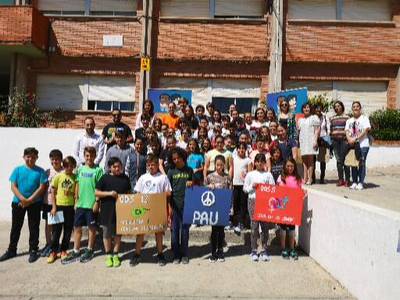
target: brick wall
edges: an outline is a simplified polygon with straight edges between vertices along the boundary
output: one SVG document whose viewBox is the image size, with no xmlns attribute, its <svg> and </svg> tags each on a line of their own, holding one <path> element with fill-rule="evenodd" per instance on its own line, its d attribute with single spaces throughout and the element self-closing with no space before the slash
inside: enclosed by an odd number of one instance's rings
<svg viewBox="0 0 400 300">
<path fill-rule="evenodd" d="M 47 41 L 48 19 L 40 14 L 37 10 L 31 7 L 23 6 L 5 6 L 0 8 L 0 44 L 9 45 L 15 45 L 28 44 L 32 43 L 39 48 L 43 50 L 46 49 Z"/>
<path fill-rule="evenodd" d="M 136 20 L 122 19 L 87 19 L 83 18 L 79 19 L 62 19 L 59 18 L 51 20 L 51 37 L 49 42 L 51 47 L 56 47 L 56 53 L 64 56 L 81 57 L 138 57 L 140 53 L 142 28 L 140 23 Z M 123 35 L 124 44 L 123 47 L 103 47 L 103 35 Z"/>
</svg>

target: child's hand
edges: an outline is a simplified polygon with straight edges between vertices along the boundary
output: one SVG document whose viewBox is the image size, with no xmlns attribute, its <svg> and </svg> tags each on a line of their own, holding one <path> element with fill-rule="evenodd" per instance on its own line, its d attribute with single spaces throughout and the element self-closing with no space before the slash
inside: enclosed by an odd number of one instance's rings
<svg viewBox="0 0 400 300">
<path fill-rule="evenodd" d="M 192 187 L 193 183 L 192 181 L 187 181 L 186 183 L 186 187 Z"/>
<path fill-rule="evenodd" d="M 54 216 L 56 215 L 56 207 L 53 207 L 50 213 L 53 217 Z"/>
<path fill-rule="evenodd" d="M 209 187 L 208 188 L 212 190 L 216 189 L 215 188 L 215 184 L 211 184 L 207 186 Z"/>
<path fill-rule="evenodd" d="M 118 193 L 115 191 L 111 191 L 110 194 L 110 196 L 116 199 L 118 198 Z"/>
<path fill-rule="evenodd" d="M 167 225 L 170 229 L 172 225 L 172 213 L 168 213 L 167 216 Z"/>
<path fill-rule="evenodd" d="M 259 184 L 260 183 L 254 183 L 253 185 L 253 189 L 257 189 L 257 188 Z"/>
</svg>

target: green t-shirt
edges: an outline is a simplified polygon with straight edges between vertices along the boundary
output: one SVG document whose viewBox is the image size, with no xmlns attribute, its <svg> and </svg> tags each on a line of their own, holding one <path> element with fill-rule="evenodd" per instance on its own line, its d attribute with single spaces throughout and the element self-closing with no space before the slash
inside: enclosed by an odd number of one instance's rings
<svg viewBox="0 0 400 300">
<path fill-rule="evenodd" d="M 57 189 L 56 200 L 56 205 L 59 206 L 72 206 L 76 203 L 74 198 L 76 182 L 76 177 L 74 174 L 70 175 L 65 174 L 65 172 L 62 172 L 54 177 L 51 184 L 52 186 L 53 187 Z"/>
<path fill-rule="evenodd" d="M 78 169 L 77 179 L 79 187 L 79 197 L 77 205 L 78 208 L 84 208 L 89 209 L 93 208 L 95 201 L 95 187 L 97 182 L 99 181 L 103 174 L 103 170 L 99 167 L 95 167 L 91 168 L 87 166 L 83 166 Z"/>
</svg>

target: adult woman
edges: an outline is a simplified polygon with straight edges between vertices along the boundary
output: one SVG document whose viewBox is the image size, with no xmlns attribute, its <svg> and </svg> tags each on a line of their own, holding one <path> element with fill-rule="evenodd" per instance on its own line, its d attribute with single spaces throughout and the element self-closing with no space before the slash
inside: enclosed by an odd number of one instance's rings
<svg viewBox="0 0 400 300">
<path fill-rule="evenodd" d="M 263 108 L 262 107 L 258 107 L 255 112 L 254 119 L 253 124 L 252 122 L 251 128 L 258 129 L 265 125 L 265 112 Z"/>
<path fill-rule="evenodd" d="M 231 180 L 233 177 L 233 162 L 232 153 L 224 148 L 224 138 L 220 135 L 215 138 L 215 142 L 216 146 L 213 150 L 207 152 L 205 156 L 205 164 L 203 174 L 204 172 L 204 178 L 206 178 L 208 174 L 215 171 L 215 158 L 219 155 L 221 155 L 225 157 L 225 172 L 229 177 Z"/>
<path fill-rule="evenodd" d="M 266 126 L 270 127 L 269 126 L 270 122 L 276 121 L 276 117 L 275 112 L 272 108 L 268 108 L 266 112 Z"/>
<path fill-rule="evenodd" d="M 318 140 L 318 151 L 317 160 L 320 164 L 320 183 L 322 184 L 326 183 L 324 182 L 326 167 L 326 157 L 327 151 L 330 147 L 329 124 L 329 120 L 323 112 L 322 106 L 319 104 L 315 106 L 315 115 L 319 118 L 320 122 L 320 136 Z M 313 183 L 315 180 L 315 163 L 314 165 Z"/>
<path fill-rule="evenodd" d="M 295 115 L 290 112 L 289 109 L 289 102 L 283 97 L 281 97 L 278 101 L 279 109 L 279 113 L 277 117 L 277 120 L 279 124 L 280 125 L 287 129 L 287 132 L 289 139 L 297 139 L 298 135 L 297 129 L 296 126 L 296 122 Z"/>
<path fill-rule="evenodd" d="M 305 103 L 302 107 L 302 111 L 304 115 L 304 118 L 300 119 L 298 124 L 300 147 L 303 162 L 304 174 L 304 180 L 305 184 L 310 185 L 312 181 L 312 177 L 314 166 L 314 156 L 318 154 L 318 140 L 320 132 L 320 122 L 318 117 L 312 114 L 312 107 L 310 103 Z"/>
<path fill-rule="evenodd" d="M 153 124 L 155 115 L 154 110 L 154 106 L 151 100 L 145 100 L 143 104 L 143 109 L 142 113 L 138 114 L 136 118 L 135 128 L 139 128 L 143 127 L 143 124 L 141 122 L 141 115 L 148 115 L 150 118 L 150 127 Z"/>
<path fill-rule="evenodd" d="M 344 104 L 340 101 L 335 101 L 334 106 L 335 115 L 330 118 L 330 134 L 332 142 L 332 145 L 337 164 L 338 181 L 337 186 L 344 186 L 348 187 L 350 180 L 350 168 L 344 165 L 345 158 L 347 154 L 348 150 L 348 146 L 346 136 L 345 127 L 346 123 L 349 118 L 344 112 Z"/>
<path fill-rule="evenodd" d="M 211 127 L 214 127 L 217 124 L 221 125 L 222 123 L 222 117 L 221 112 L 217 109 L 215 109 L 213 113 L 213 117 L 211 126 L 210 125 L 210 129 L 212 129 Z"/>
<path fill-rule="evenodd" d="M 356 157 L 359 162 L 359 166 L 351 168 L 353 184 L 350 188 L 360 190 L 364 189 L 364 182 L 366 174 L 366 161 L 367 155 L 369 151 L 369 142 L 368 133 L 371 128 L 369 118 L 361 113 L 362 106 L 359 101 L 354 101 L 352 104 L 353 117 L 346 121 L 346 125 L 345 128 L 347 140 L 350 146 L 354 147 L 356 151 Z M 358 150 L 360 155 L 357 155 Z"/>
</svg>

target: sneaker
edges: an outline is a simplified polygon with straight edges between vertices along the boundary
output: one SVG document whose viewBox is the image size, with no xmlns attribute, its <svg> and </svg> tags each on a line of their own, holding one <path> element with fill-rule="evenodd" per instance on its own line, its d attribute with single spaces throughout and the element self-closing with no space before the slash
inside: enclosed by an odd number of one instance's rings
<svg viewBox="0 0 400 300">
<path fill-rule="evenodd" d="M 47 259 L 47 263 L 50 264 L 55 262 L 57 258 L 57 253 L 55 252 L 51 252 Z"/>
<path fill-rule="evenodd" d="M 289 252 L 286 250 L 282 250 L 281 253 L 282 258 L 287 259 L 289 259 Z"/>
<path fill-rule="evenodd" d="M 39 257 L 39 255 L 37 251 L 30 251 L 29 255 L 28 262 L 31 263 L 35 262 Z"/>
<path fill-rule="evenodd" d="M 251 256 L 251 260 L 254 262 L 258 262 L 259 258 L 257 252 L 255 251 L 253 251 L 250 256 Z"/>
<path fill-rule="evenodd" d="M 115 255 L 117 254 L 113 255 L 112 260 L 113 258 L 113 267 L 120 267 L 121 265 L 121 261 L 119 255 Z"/>
<path fill-rule="evenodd" d="M 174 258 L 173 260 L 173 264 L 177 264 L 175 265 L 180 264 L 181 260 L 178 258 Z"/>
<path fill-rule="evenodd" d="M 241 234 L 241 227 L 239 226 L 235 226 L 234 229 L 234 233 L 240 236 Z"/>
<path fill-rule="evenodd" d="M 362 183 L 358 183 L 355 189 L 358 190 L 363 190 L 364 188 L 363 184 Z"/>
<path fill-rule="evenodd" d="M 343 186 L 346 187 L 350 187 L 350 182 L 348 181 L 344 181 L 344 182 Z"/>
<path fill-rule="evenodd" d="M 136 254 L 134 254 L 132 258 L 130 260 L 129 265 L 133 267 L 133 266 L 137 266 L 140 262 L 141 260 L 141 256 Z"/>
<path fill-rule="evenodd" d="M 157 261 L 159 266 L 165 266 L 166 264 L 166 260 L 164 256 L 164 254 L 160 253 L 162 254 L 158 254 L 157 257 Z"/>
<path fill-rule="evenodd" d="M 233 230 L 233 225 L 231 224 L 227 226 L 226 225 L 224 229 L 225 231 L 229 231 Z"/>
<path fill-rule="evenodd" d="M 106 267 L 113 267 L 113 258 L 111 254 L 108 254 L 106 257 L 105 263 Z"/>
<path fill-rule="evenodd" d="M 183 256 L 181 260 L 182 264 L 189 264 L 189 258 L 187 256 L 184 256 L 184 258 Z"/>
<path fill-rule="evenodd" d="M 86 263 L 90 261 L 94 257 L 94 253 L 93 250 L 89 249 L 85 249 L 83 254 L 80 258 L 80 262 L 82 263 Z"/>
<path fill-rule="evenodd" d="M 69 254 L 65 251 L 61 251 L 60 256 L 61 260 L 65 259 L 68 255 Z M 57 255 L 58 257 L 58 254 Z"/>
<path fill-rule="evenodd" d="M 267 262 L 271 260 L 269 255 L 268 255 L 267 251 L 262 251 L 260 254 L 260 260 L 266 262 Z"/>
<path fill-rule="evenodd" d="M 356 189 L 357 185 L 357 183 L 353 183 L 350 187 L 350 189 L 354 189 L 352 190 Z"/>
<path fill-rule="evenodd" d="M 215 263 L 217 261 L 217 257 L 215 255 L 211 255 L 209 258 L 209 260 L 211 263 Z"/>
<path fill-rule="evenodd" d="M 221 252 L 217 254 L 217 261 L 220 262 L 225 262 L 224 254 L 221 250 Z"/>
<path fill-rule="evenodd" d="M 343 186 L 345 182 L 346 181 L 340 180 L 339 180 L 336 185 L 338 187 Z"/>
<path fill-rule="evenodd" d="M 48 245 L 46 245 L 40 252 L 40 256 L 43 257 L 48 257 L 52 251 L 50 246 Z"/>
<path fill-rule="evenodd" d="M 298 255 L 296 251 L 296 249 L 295 251 L 294 249 L 290 251 L 290 257 L 295 260 L 298 260 Z"/>
<path fill-rule="evenodd" d="M 73 249 L 65 258 L 61 260 L 62 265 L 63 264 L 67 264 L 75 262 L 79 259 L 80 255 L 80 252 L 75 252 Z"/>
<path fill-rule="evenodd" d="M 16 252 L 14 251 L 7 250 L 0 258 L 0 262 L 5 261 L 12 258 L 16 257 Z"/>
</svg>

